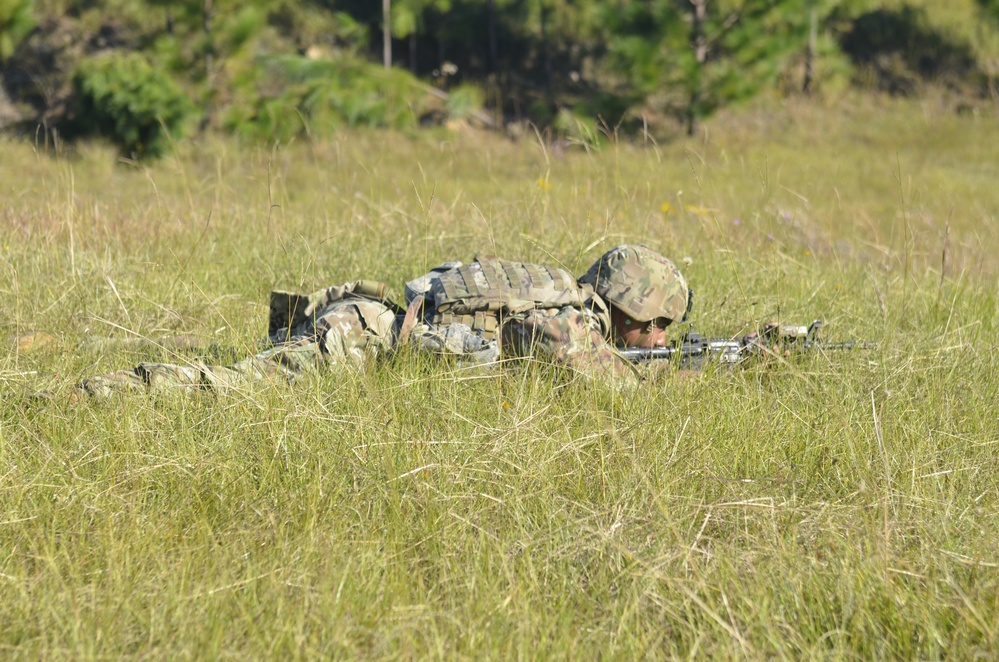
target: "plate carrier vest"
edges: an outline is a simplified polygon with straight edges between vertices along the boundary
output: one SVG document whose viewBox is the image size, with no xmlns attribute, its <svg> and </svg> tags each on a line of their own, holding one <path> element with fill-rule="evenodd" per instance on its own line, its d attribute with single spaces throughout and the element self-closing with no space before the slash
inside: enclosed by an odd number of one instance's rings
<svg viewBox="0 0 999 662">
<path fill-rule="evenodd" d="M 458 266 L 431 277 L 426 296 L 429 312 L 427 322 L 434 326 L 462 323 L 489 339 L 496 337 L 505 317 L 536 309 L 551 309 L 569 306 L 592 311 L 604 329 L 610 328 L 610 316 L 606 304 L 593 290 L 591 286 L 577 283 L 577 279 L 564 269 L 539 265 L 508 261 L 487 255 L 477 255 L 472 263 Z"/>
</svg>

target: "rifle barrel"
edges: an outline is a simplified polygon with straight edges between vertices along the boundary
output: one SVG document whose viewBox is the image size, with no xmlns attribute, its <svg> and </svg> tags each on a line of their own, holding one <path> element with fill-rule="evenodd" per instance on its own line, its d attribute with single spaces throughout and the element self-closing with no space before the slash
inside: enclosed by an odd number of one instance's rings
<svg viewBox="0 0 999 662">
<path fill-rule="evenodd" d="M 821 342 L 809 342 L 804 346 L 809 349 L 813 348 L 827 350 L 873 349 L 879 344 L 875 341 L 850 341 L 848 342 L 831 343 Z"/>
</svg>

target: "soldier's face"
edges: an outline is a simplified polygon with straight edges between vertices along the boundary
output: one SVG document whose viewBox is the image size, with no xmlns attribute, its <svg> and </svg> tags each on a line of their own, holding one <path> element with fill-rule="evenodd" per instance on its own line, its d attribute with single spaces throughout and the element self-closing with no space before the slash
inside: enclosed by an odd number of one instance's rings
<svg viewBox="0 0 999 662">
<path fill-rule="evenodd" d="M 641 322 L 634 320 L 616 308 L 612 308 L 611 317 L 618 345 L 623 347 L 640 348 L 652 348 L 665 346 L 667 342 L 667 333 L 666 328 L 670 322 L 664 318 L 658 319 L 648 322 Z"/>
</svg>

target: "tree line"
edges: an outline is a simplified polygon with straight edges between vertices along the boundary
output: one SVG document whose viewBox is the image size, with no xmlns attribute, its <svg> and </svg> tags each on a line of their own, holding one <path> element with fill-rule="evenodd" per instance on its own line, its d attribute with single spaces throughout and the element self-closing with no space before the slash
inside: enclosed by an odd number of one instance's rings
<svg viewBox="0 0 999 662">
<path fill-rule="evenodd" d="M 323 133 L 343 126 L 370 125 L 403 128 L 467 120 L 498 126 L 525 121 L 581 136 L 594 134 L 599 124 L 626 132 L 693 133 L 700 121 L 718 109 L 769 92 L 786 95 L 829 94 L 853 86 L 915 96 L 932 86 L 973 102 L 995 102 L 999 69 L 999 0 L 635 0 L 183 0 L 0 0 L 0 124 L 69 137 L 99 133 L 113 138 L 128 154 L 153 155 L 164 149 L 166 135 L 216 128 L 268 140 Z"/>
</svg>

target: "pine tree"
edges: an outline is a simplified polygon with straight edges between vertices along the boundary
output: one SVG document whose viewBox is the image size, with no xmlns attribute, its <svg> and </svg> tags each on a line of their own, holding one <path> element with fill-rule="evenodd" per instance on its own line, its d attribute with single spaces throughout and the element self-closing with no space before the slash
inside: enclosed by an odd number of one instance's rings
<svg viewBox="0 0 999 662">
<path fill-rule="evenodd" d="M 776 79 L 788 57 L 799 50 L 808 37 L 788 15 L 801 0 L 652 0 L 646 4 L 617 0 L 606 14 L 612 68 L 625 76 L 636 99 L 647 98 L 657 93 L 678 92 L 668 104 L 684 119 L 688 134 L 693 134 L 699 121 L 723 105 L 750 97 Z"/>
<path fill-rule="evenodd" d="M 407 40 L 409 47 L 408 60 L 410 71 L 415 75 L 418 70 L 417 54 L 419 37 L 426 34 L 427 16 L 430 12 L 447 12 L 451 7 L 451 0 L 393 0 L 392 4 L 390 24 L 391 28 L 391 36 L 396 39 Z"/>
<path fill-rule="evenodd" d="M 271 0 L 145 0 L 151 5 L 164 7 L 167 12 L 166 34 L 168 38 L 176 41 L 178 54 L 186 50 L 179 45 L 194 43 L 193 51 L 185 55 L 178 55 L 182 59 L 190 58 L 188 68 L 195 73 L 194 79 L 203 81 L 202 117 L 199 127 L 203 130 L 212 121 L 215 110 L 215 102 L 221 88 L 228 84 L 224 74 L 226 61 L 262 31 L 266 23 L 266 11 L 276 4 Z"/>
</svg>

